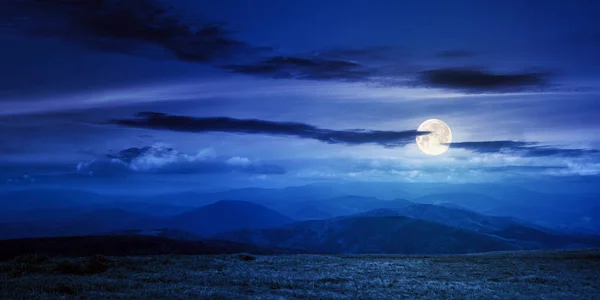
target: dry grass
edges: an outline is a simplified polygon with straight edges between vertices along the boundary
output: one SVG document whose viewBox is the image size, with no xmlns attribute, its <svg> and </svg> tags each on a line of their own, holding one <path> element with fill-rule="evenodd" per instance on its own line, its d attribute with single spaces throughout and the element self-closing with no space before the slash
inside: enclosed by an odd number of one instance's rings
<svg viewBox="0 0 600 300">
<path fill-rule="evenodd" d="M 268 256 L 240 255 L 126 257 L 51 258 L 43 255 L 31 255 L 0 263 L 0 299 L 63 299 L 67 298 L 88 299 L 260 299 L 412 299 L 416 298 L 437 299 L 600 299 L 600 250 L 570 251 L 504 252 L 470 255 L 424 256 L 372 255 L 337 256 L 303 255 Z"/>
</svg>

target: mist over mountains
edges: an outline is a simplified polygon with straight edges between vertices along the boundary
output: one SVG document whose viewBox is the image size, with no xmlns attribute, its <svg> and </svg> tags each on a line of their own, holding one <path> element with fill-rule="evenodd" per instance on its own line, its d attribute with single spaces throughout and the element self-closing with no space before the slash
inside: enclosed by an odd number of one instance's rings
<svg viewBox="0 0 600 300">
<path fill-rule="evenodd" d="M 0 238 L 7 239 L 98 235 L 139 236 L 148 234 L 176 240 L 193 240 L 218 239 L 257 247 L 284 249 L 322 253 L 466 253 L 505 250 L 575 248 L 600 246 L 600 217 L 595 195 L 543 193 L 516 186 L 467 184 L 460 185 L 365 183 L 350 184 L 344 183 L 330 184 L 320 183 L 279 189 L 246 188 L 204 193 L 191 191 L 153 196 L 115 196 L 75 190 L 17 190 L 1 192 L 0 203 L 4 208 L 0 214 Z"/>
</svg>

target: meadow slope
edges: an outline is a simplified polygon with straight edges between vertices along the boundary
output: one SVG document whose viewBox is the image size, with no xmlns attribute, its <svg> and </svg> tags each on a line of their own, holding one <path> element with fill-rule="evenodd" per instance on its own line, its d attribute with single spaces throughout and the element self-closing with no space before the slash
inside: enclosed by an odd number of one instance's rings
<svg viewBox="0 0 600 300">
<path fill-rule="evenodd" d="M 92 299 L 293 299 L 301 298 L 320 299 L 513 299 L 600 299 L 600 249 L 584 250 L 495 252 L 483 254 L 418 256 L 395 255 L 291 255 L 265 256 L 240 254 L 218 255 L 174 255 L 119 257 L 96 256 L 77 258 L 48 257 L 44 255 L 27 255 L 0 263 L 0 299 L 63 299 L 67 298 Z"/>
</svg>

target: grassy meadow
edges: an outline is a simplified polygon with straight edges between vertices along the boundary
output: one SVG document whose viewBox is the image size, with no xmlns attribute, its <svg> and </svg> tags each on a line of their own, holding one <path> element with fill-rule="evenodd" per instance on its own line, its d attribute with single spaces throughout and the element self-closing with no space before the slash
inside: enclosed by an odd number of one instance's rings
<svg viewBox="0 0 600 300">
<path fill-rule="evenodd" d="M 600 299 L 600 249 L 583 250 L 508 252 L 462 255 L 413 256 L 387 255 L 286 255 L 266 256 L 242 254 L 216 255 L 172 255 L 117 257 L 96 256 L 86 257 L 53 257 L 32 254 L 0 262 L 0 299 L 240 299 L 474 299 Z"/>
</svg>

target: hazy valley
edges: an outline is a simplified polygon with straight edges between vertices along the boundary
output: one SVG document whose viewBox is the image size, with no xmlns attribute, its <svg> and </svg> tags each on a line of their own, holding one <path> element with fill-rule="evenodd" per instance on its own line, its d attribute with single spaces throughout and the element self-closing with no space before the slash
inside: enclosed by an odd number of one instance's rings
<svg viewBox="0 0 600 300">
<path fill-rule="evenodd" d="M 594 210 L 596 199 L 587 194 L 547 194 L 514 186 L 498 185 L 440 185 L 406 184 L 401 187 L 382 184 L 367 189 L 360 185 L 340 184 L 318 184 L 277 189 L 241 189 L 210 193 L 191 192 L 153 196 L 128 196 L 106 195 L 70 190 L 25 190 L 4 192 L 0 200 L 5 208 L 0 217 L 0 238 L 7 239 L 34 237 L 50 237 L 101 234 L 133 234 L 137 231 L 149 230 L 176 231 L 187 237 L 222 239 L 265 247 L 289 248 L 304 251 L 335 253 L 465 253 L 502 250 L 579 248 L 600 246 L 599 217 Z M 538 206 L 534 211 L 521 205 L 523 199 Z M 544 208 L 563 211 L 561 214 L 544 215 Z M 562 223 L 553 223 L 552 218 L 562 219 Z M 460 194 L 459 190 L 480 191 Z M 501 208 L 509 212 L 493 214 Z M 570 218 L 578 221 L 567 222 Z"/>
</svg>

